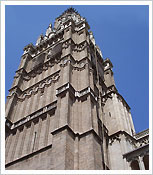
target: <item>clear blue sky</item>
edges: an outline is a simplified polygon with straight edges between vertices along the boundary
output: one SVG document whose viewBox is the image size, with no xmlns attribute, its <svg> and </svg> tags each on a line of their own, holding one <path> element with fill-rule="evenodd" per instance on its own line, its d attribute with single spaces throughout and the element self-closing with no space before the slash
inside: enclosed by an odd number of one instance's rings
<svg viewBox="0 0 153 175">
<path fill-rule="evenodd" d="M 86 18 L 95 37 L 97 43 L 102 51 L 104 58 L 110 58 L 115 68 L 113 68 L 116 85 L 119 92 L 125 99 L 131 108 L 132 115 L 136 131 L 137 132 L 141 131 L 149 127 L 149 7 L 147 6 L 73 6 L 81 15 Z M 23 47 L 32 42 L 34 45 L 38 37 L 41 33 L 45 34 L 47 28 L 50 23 L 54 24 L 55 19 L 70 6 L 47 6 L 6 6 L 6 56 L 5 60 L 6 94 L 7 95 L 13 81 L 13 78 L 20 62 L 20 58 L 23 53 Z"/>
</svg>

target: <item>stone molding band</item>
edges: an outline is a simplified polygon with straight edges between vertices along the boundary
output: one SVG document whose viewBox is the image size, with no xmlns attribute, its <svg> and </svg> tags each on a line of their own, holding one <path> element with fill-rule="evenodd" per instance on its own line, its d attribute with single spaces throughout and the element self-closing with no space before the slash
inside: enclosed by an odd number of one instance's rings
<svg viewBox="0 0 153 175">
<path fill-rule="evenodd" d="M 52 146 L 52 144 L 51 144 L 47 146 L 38 150 L 34 151 L 33 152 L 29 154 L 19 158 L 11 162 L 6 164 L 5 166 L 6 168 L 12 165 L 21 161 L 29 158 L 33 156 L 38 154 L 39 153 L 46 151 L 46 150 L 51 148 Z"/>
<path fill-rule="evenodd" d="M 96 137 L 97 138 L 99 143 L 103 141 L 102 140 L 101 137 L 97 134 L 93 128 L 90 129 L 86 131 L 81 133 L 77 132 L 74 132 L 72 128 L 67 124 L 68 125 L 64 125 L 63 127 L 56 129 L 50 133 L 53 135 L 54 135 L 66 129 L 67 130 L 72 133 L 73 137 L 76 138 L 74 137 L 79 137 L 80 138 L 90 134 L 91 133 L 93 133 L 94 137 L 95 135 Z"/>
<path fill-rule="evenodd" d="M 55 101 L 50 104 L 44 107 L 29 115 L 18 121 L 14 123 L 11 123 L 7 118 L 6 120 L 6 124 L 9 128 L 9 129 L 13 130 L 20 126 L 33 120 L 33 119 L 37 119 L 36 118 L 41 116 L 41 115 L 46 113 L 52 110 L 55 110 L 57 106 L 57 101 Z"/>
<path fill-rule="evenodd" d="M 120 135 L 125 135 L 126 139 L 130 144 L 134 146 L 134 148 L 139 148 L 140 146 L 139 147 L 138 143 L 143 142 L 144 142 L 144 146 L 145 144 L 149 144 L 149 135 L 145 135 L 143 138 L 139 139 L 136 138 L 128 134 L 127 132 L 123 131 L 119 131 L 111 135 L 108 135 L 109 140 L 109 144 L 112 145 L 112 143 L 116 140 L 120 142 L 121 138 L 120 139 Z"/>
<path fill-rule="evenodd" d="M 80 91 L 76 91 L 70 83 L 67 83 L 57 89 L 56 91 L 56 95 L 57 97 L 64 93 L 68 91 L 76 98 L 80 98 L 86 95 L 90 94 L 97 103 L 98 98 L 95 94 L 93 90 L 92 91 L 91 87 L 87 87 Z"/>
</svg>

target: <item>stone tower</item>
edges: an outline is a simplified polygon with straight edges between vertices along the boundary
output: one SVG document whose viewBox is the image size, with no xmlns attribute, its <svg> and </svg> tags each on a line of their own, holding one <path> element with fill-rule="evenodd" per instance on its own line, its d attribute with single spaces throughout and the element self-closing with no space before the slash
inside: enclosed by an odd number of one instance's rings
<svg viewBox="0 0 153 175">
<path fill-rule="evenodd" d="M 112 169 L 131 169 L 131 163 L 124 154 L 135 149 L 138 143 L 138 139 L 134 136 L 135 132 L 130 112 L 130 108 L 124 99 L 118 92 L 115 85 L 112 69 L 113 65 L 108 58 L 104 60 L 101 52 L 95 41 L 93 34 L 85 18 L 81 17 L 79 13 L 71 7 L 55 20 L 54 27 L 50 24 L 46 32 L 45 36 L 41 35 L 38 39 L 35 46 L 31 43 L 25 47 L 18 70 L 16 72 L 12 86 L 7 97 L 6 110 L 6 169 L 31 169 L 58 170 L 63 169 L 67 170 Z M 115 160 L 118 156 L 118 161 Z"/>
</svg>

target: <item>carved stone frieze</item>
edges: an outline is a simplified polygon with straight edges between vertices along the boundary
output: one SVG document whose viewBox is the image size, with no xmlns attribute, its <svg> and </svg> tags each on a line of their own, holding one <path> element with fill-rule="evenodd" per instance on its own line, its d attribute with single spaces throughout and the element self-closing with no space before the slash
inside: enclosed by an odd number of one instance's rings
<svg viewBox="0 0 153 175">
<path fill-rule="evenodd" d="M 37 85 L 33 87 L 28 89 L 28 90 L 23 93 L 24 94 L 19 97 L 17 97 L 21 100 L 25 99 L 27 95 L 28 96 L 31 96 L 33 92 L 34 93 L 36 94 L 37 93 L 39 89 L 43 89 L 46 87 L 44 86 L 51 85 L 51 83 L 56 83 L 54 82 L 58 81 L 59 77 L 60 77 L 59 73 L 55 74 L 54 76 L 50 76 L 46 79 L 37 84 L 35 84 Z"/>
<path fill-rule="evenodd" d="M 79 62 L 72 60 L 74 61 L 70 60 L 72 59 L 66 58 L 65 59 L 61 61 L 63 62 L 59 65 L 62 67 L 64 67 L 68 65 L 68 63 L 70 63 L 73 70 L 81 71 L 85 69 L 87 65 L 88 68 L 89 66 L 89 69 L 90 73 L 94 71 L 92 70 L 94 69 L 90 68 L 89 64 L 90 66 L 90 64 L 85 58 L 83 61 Z"/>
<path fill-rule="evenodd" d="M 43 80 L 31 87 L 26 90 L 19 95 L 16 91 L 12 91 L 9 95 L 10 98 L 14 93 L 17 95 L 18 100 L 23 101 L 26 97 L 30 96 L 34 93 L 35 95 L 38 91 L 39 90 L 46 88 L 44 87 L 50 85 L 51 85 L 51 84 L 56 82 L 60 78 L 59 71 L 58 71 L 52 75 L 47 77 L 47 78 Z"/>
<path fill-rule="evenodd" d="M 144 137 L 146 138 L 139 139 L 137 144 L 138 146 L 142 146 L 148 144 L 149 144 L 149 137 Z"/>
</svg>

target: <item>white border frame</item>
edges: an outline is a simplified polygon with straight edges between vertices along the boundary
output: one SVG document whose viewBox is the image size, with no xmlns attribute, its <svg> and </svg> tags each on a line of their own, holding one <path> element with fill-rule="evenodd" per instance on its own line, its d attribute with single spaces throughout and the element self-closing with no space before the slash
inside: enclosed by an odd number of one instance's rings
<svg viewBox="0 0 153 175">
<path fill-rule="evenodd" d="M 149 5 L 149 130 L 150 136 L 152 136 L 152 72 L 152 20 L 152 2 L 150 1 L 52 1 L 2 1 L 1 4 L 1 57 L 1 108 L 1 133 L 4 133 L 5 129 L 5 117 L 4 119 L 5 113 L 5 64 L 5 14 L 5 5 Z M 5 134 L 1 134 L 1 173 L 4 174 L 152 174 L 152 138 L 153 137 L 149 137 L 149 164 L 150 170 L 97 170 L 5 170 L 5 138 Z"/>
</svg>

